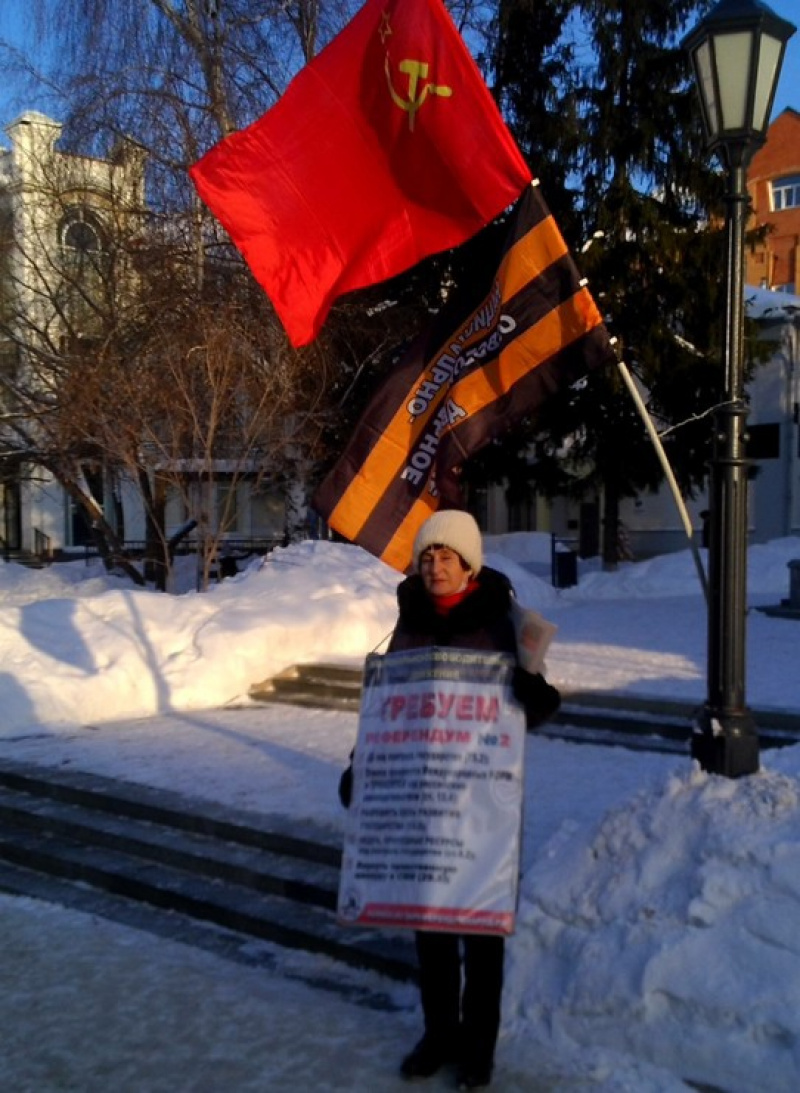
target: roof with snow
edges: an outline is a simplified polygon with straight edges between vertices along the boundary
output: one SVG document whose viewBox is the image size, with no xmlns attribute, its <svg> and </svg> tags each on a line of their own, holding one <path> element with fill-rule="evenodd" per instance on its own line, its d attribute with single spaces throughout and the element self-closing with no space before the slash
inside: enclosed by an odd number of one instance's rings
<svg viewBox="0 0 800 1093">
<path fill-rule="evenodd" d="M 800 318 L 800 296 L 758 288 L 754 286 L 745 286 L 745 306 L 748 317 L 753 320 L 761 320 L 777 322 L 790 322 Z"/>
</svg>

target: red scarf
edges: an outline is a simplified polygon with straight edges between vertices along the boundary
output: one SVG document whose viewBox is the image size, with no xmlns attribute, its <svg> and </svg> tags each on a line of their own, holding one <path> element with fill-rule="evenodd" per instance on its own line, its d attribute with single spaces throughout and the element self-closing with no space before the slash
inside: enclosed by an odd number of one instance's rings
<svg viewBox="0 0 800 1093">
<path fill-rule="evenodd" d="M 455 593 L 440 596 L 432 595 L 432 599 L 436 613 L 441 616 L 445 616 L 456 606 L 461 602 L 478 587 L 478 582 L 472 577 L 465 588 Z"/>
</svg>

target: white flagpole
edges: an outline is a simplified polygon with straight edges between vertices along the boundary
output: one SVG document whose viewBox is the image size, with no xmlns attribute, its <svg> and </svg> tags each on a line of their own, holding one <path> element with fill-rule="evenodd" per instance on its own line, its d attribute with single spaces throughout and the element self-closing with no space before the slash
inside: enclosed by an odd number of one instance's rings
<svg viewBox="0 0 800 1093">
<path fill-rule="evenodd" d="M 692 524 L 681 493 L 657 431 L 626 364 L 619 359 L 618 366 L 622 377 L 641 416 L 654 447 L 669 485 L 685 530 L 706 603 L 708 603 L 708 589 L 707 578 L 697 546 L 694 540 Z"/>
</svg>

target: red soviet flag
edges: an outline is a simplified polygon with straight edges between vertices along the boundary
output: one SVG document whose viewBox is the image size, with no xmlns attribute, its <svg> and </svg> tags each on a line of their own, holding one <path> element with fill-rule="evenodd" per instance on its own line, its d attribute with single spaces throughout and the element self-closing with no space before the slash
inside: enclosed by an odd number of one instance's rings
<svg viewBox="0 0 800 1093">
<path fill-rule="evenodd" d="M 440 0 L 369 0 L 342 32 L 298 74 L 278 103 L 251 126 L 224 139 L 189 170 L 199 194 L 226 229 L 275 307 L 294 345 L 313 340 L 337 295 L 393 277 L 428 255 L 461 244 L 515 200 L 532 176 L 472 58 Z"/>
</svg>

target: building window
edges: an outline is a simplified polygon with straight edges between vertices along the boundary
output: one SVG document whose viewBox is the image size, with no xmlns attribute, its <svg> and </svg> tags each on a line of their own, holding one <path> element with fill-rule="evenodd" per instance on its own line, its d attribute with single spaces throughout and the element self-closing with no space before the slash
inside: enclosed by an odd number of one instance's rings
<svg viewBox="0 0 800 1093">
<path fill-rule="evenodd" d="M 99 218 L 86 208 L 75 206 L 66 210 L 58 229 L 62 268 L 62 282 L 59 294 L 59 305 L 68 325 L 70 338 L 94 336 L 99 325 L 106 289 L 106 281 L 110 268 L 106 234 Z"/>
<path fill-rule="evenodd" d="M 63 237 L 63 247 L 82 253 L 95 252 L 100 250 L 100 241 L 95 226 L 83 220 L 75 220 L 65 226 Z"/>
<path fill-rule="evenodd" d="M 73 498 L 64 492 L 67 524 L 65 538 L 66 546 L 88 546 L 95 542 L 90 519 L 85 509 Z M 84 469 L 85 479 L 89 494 L 102 507 L 104 500 L 104 478 L 102 472 Z"/>
<path fill-rule="evenodd" d="M 535 494 L 531 491 L 525 491 L 525 495 L 509 496 L 510 490 L 507 494 L 508 504 L 508 532 L 524 532 L 536 530 L 536 501 Z"/>
<path fill-rule="evenodd" d="M 102 282 L 109 272 L 109 254 L 107 237 L 99 218 L 83 207 L 74 207 L 67 210 L 59 225 L 59 239 L 65 276 L 71 283 L 80 284 L 83 292 L 98 293 Z"/>
<path fill-rule="evenodd" d="M 238 490 L 236 481 L 231 477 L 220 475 L 220 479 L 215 484 L 215 512 L 216 526 L 220 533 L 241 533 Z"/>
<path fill-rule="evenodd" d="M 286 521 L 286 504 L 282 493 L 268 484 L 263 484 L 252 490 L 249 495 L 250 520 L 249 535 L 256 537 L 267 537 L 280 538 L 283 534 Z"/>
<path fill-rule="evenodd" d="M 775 422 L 755 425 L 749 425 L 747 430 L 748 436 L 746 447 L 747 458 L 755 460 L 776 459 L 780 457 L 780 425 Z"/>
<path fill-rule="evenodd" d="M 60 238 L 61 246 L 67 254 L 84 257 L 98 254 L 104 250 L 104 235 L 98 218 L 85 208 L 75 207 L 67 211 L 60 224 Z"/>
<path fill-rule="evenodd" d="M 17 379 L 19 359 L 19 348 L 11 343 L 0 344 L 0 377 L 12 383 Z"/>
<path fill-rule="evenodd" d="M 773 211 L 780 211 L 791 208 L 800 208 L 800 175 L 794 175 L 776 179 L 771 183 L 772 205 Z"/>
</svg>

